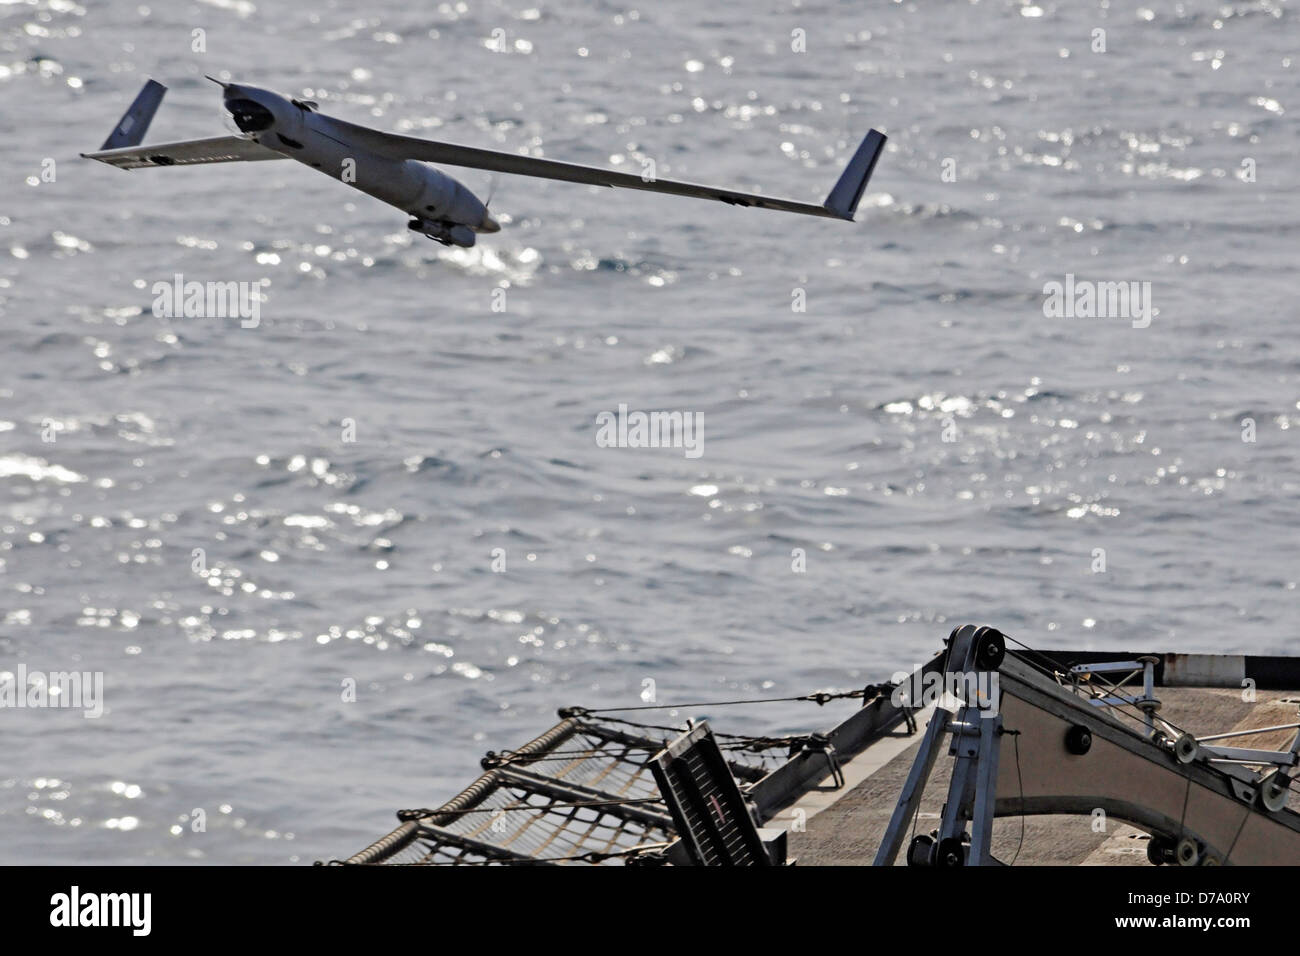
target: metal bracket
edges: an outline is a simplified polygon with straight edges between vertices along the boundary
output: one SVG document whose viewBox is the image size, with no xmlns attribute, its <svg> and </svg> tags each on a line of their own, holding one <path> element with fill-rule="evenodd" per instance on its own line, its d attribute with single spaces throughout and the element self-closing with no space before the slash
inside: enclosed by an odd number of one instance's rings
<svg viewBox="0 0 1300 956">
<path fill-rule="evenodd" d="M 1109 682 L 1112 693 L 1091 699 L 1089 703 L 1099 707 L 1126 705 L 1136 706 L 1143 714 L 1148 731 L 1154 731 L 1155 713 L 1160 709 L 1161 703 L 1154 695 L 1154 667 L 1159 661 L 1158 656 L 1141 656 L 1135 660 L 1077 665 L 1069 670 L 1077 678 L 1089 678 L 1095 675 L 1124 674 L 1116 683 Z M 1140 697 L 1120 692 L 1121 687 L 1139 673 L 1143 676 L 1143 693 Z"/>
<path fill-rule="evenodd" d="M 907 861 L 913 865 L 961 866 L 998 864 L 991 854 L 992 821 L 994 817 L 1002 719 L 995 709 L 998 701 L 981 701 L 968 676 L 975 675 L 975 688 L 999 667 L 1005 655 L 1005 636 L 993 628 L 968 625 L 955 629 L 948 638 L 944 674 L 949 693 L 966 692 L 957 714 L 938 706 L 929 723 L 875 859 L 874 866 L 893 866 L 916 812 L 939 753 L 940 742 L 945 734 L 951 735 L 949 754 L 955 761 L 939 828 L 934 835 L 915 836 L 908 850 Z M 971 833 L 965 832 L 969 820 Z"/>
</svg>

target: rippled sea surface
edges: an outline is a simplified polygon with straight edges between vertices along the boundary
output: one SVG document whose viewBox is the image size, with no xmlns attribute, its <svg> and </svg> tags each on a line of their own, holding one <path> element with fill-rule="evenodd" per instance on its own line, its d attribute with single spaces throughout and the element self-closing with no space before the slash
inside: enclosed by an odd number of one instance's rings
<svg viewBox="0 0 1300 956">
<path fill-rule="evenodd" d="M 661 702 L 785 695 L 857 686 L 928 658 L 954 623 L 992 623 L 1035 647 L 1286 653 L 1295 651 L 1300 418 L 1297 10 L 1287 3 L 789 3 L 765 5 L 326 2 L 219 0 L 192 4 L 6 0 L 0 13 L 0 670 L 103 672 L 105 713 L 97 720 L 70 709 L 0 709 L 0 857 L 5 862 L 301 862 L 349 855 L 392 827 L 394 809 L 438 803 L 474 777 L 483 751 L 515 746 L 549 726 L 560 705 L 635 704 L 651 679 Z M 219 72 L 306 99 L 343 118 L 395 131 L 638 171 L 652 157 L 660 175 L 820 201 L 860 136 L 873 125 L 891 137 L 854 224 L 501 176 L 491 205 L 506 226 L 472 250 L 447 250 L 407 231 L 403 214 L 294 163 L 123 172 L 87 161 L 148 74 L 170 85 L 150 140 L 222 135 L 219 93 L 201 74 Z M 195 281 L 269 281 L 257 329 L 226 319 L 154 317 L 152 285 L 178 274 Z M 620 405 L 703 414 L 704 452 L 597 447 L 596 416 Z M 1045 318 L 1043 285 L 1065 278 L 1150 282 L 1153 320 Z M 713 713 L 730 728 L 775 732 L 822 727 L 830 712 L 794 703 Z M 489 176 L 464 170 L 462 181 L 483 195 Z"/>
</svg>

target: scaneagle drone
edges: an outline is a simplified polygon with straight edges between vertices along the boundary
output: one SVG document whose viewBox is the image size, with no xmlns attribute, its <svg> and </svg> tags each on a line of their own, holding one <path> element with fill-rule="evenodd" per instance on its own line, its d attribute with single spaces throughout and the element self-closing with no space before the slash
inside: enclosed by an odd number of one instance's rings
<svg viewBox="0 0 1300 956">
<path fill-rule="evenodd" d="M 866 135 L 823 205 L 649 177 L 523 155 L 439 142 L 382 132 L 321 114 L 316 103 L 287 98 L 269 90 L 208 78 L 222 86 L 225 108 L 242 134 L 148 146 L 140 145 L 167 88 L 149 79 L 99 151 L 81 155 L 127 170 L 143 167 L 292 159 L 334 177 L 409 214 L 409 228 L 448 246 L 474 247 L 477 233 L 494 233 L 501 229 L 483 202 L 458 181 L 426 164 L 435 163 L 609 187 L 624 187 L 850 221 L 887 139 L 874 129 Z"/>
</svg>

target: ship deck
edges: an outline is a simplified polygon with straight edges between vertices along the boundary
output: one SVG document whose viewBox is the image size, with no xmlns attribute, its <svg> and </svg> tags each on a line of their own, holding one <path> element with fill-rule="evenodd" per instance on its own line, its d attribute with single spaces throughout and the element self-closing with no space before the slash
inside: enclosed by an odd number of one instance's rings
<svg viewBox="0 0 1300 956">
<path fill-rule="evenodd" d="M 1259 728 L 1275 728 L 1215 742 L 1215 746 L 1286 754 L 1296 744 L 1300 699 L 1300 657 L 1024 651 L 1009 654 L 1002 667 L 1000 754 L 992 764 L 997 802 L 988 849 L 991 862 L 1019 865 L 1148 865 L 1149 833 L 1199 833 L 1208 862 L 1296 862 L 1300 846 L 1300 787 L 1282 795 L 1286 806 L 1267 814 L 1256 805 L 1255 777 L 1206 752 L 1181 765 L 1171 742 L 1177 733 L 1198 739 Z M 670 728 L 618 719 L 582 708 L 565 708 L 560 723 L 517 750 L 488 754 L 482 777 L 438 808 L 399 812 L 399 827 L 344 862 L 356 864 L 485 865 L 637 862 L 642 850 L 675 846 L 676 828 L 647 769 L 651 757 L 667 743 Z M 920 751 L 934 706 L 916 711 L 911 731 L 890 683 L 858 691 L 808 695 L 822 705 L 835 726 L 797 738 L 753 738 L 721 732 L 732 772 L 764 828 L 786 830 L 786 857 L 800 865 L 872 865 Z M 1149 658 L 1154 729 L 1167 733 L 1165 744 L 1152 744 L 1150 717 L 1131 705 L 1097 706 L 1100 694 L 1070 669 Z M 946 732 L 904 841 L 937 828 L 953 768 Z M 1096 741 L 1086 759 L 1069 756 L 1062 735 L 1087 723 Z M 913 676 L 942 672 L 945 658 L 940 653 Z"/>
<path fill-rule="evenodd" d="M 847 786 L 832 791 L 829 774 L 817 787 L 780 812 L 765 825 L 788 830 L 788 853 L 801 865 L 870 865 L 920 746 L 920 734 L 908 734 L 900 727 L 876 740 L 843 766 Z M 1003 816 L 994 821 L 993 856 L 1013 865 L 1147 865 L 1147 833 L 1123 823 L 1108 820 L 1103 831 L 1090 816 L 1064 815 Z M 1254 702 L 1243 701 L 1240 687 L 1167 686 L 1159 688 L 1162 716 L 1197 733 L 1216 733 L 1296 722 L 1300 690 L 1258 690 Z M 937 825 L 952 763 L 941 758 L 936 764 L 917 817 L 915 832 L 927 832 Z M 1295 737 L 1294 729 L 1242 737 L 1233 742 L 1238 746 L 1285 751 Z M 1300 813 L 1300 795 L 1293 791 L 1287 806 Z M 918 726 L 923 729 L 932 711 L 918 713 Z"/>
</svg>

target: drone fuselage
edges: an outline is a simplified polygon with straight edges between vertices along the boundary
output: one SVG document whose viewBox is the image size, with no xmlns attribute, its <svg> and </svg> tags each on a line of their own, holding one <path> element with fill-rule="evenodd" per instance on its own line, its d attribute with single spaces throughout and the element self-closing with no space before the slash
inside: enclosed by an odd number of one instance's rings
<svg viewBox="0 0 1300 956">
<path fill-rule="evenodd" d="M 411 215 L 410 228 L 444 244 L 472 247 L 478 232 L 496 232 L 499 228 L 482 201 L 456 179 L 420 161 L 392 159 L 378 154 L 353 141 L 349 131 L 308 104 L 286 98 L 270 90 L 228 83 L 224 88 L 224 104 L 238 128 L 257 143 L 334 178 Z"/>
<path fill-rule="evenodd" d="M 498 232 L 500 227 L 489 214 L 486 203 L 438 167 L 466 168 L 597 187 L 629 189 L 852 222 L 859 202 L 887 140 L 883 133 L 871 129 L 858 145 L 825 200 L 819 204 L 758 193 L 656 177 L 652 162 L 639 173 L 564 162 L 526 152 L 510 152 L 389 133 L 321 114 L 314 103 L 293 99 L 263 88 L 227 82 L 209 76 L 222 87 L 225 107 L 240 134 L 143 146 L 144 137 L 167 89 L 155 80 L 148 80 L 98 151 L 80 154 L 123 170 L 222 163 L 293 159 L 409 214 L 410 228 L 447 245 L 474 246 L 477 234 Z"/>
</svg>

